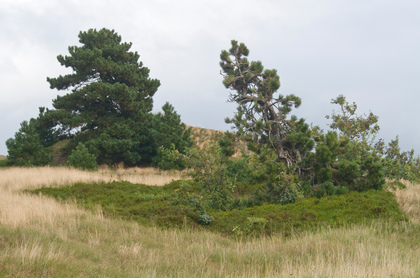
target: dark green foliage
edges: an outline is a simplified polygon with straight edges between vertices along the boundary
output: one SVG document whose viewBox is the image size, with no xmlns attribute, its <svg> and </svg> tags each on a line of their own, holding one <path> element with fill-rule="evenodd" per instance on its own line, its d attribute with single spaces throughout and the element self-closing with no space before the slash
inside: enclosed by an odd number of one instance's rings
<svg viewBox="0 0 420 278">
<path fill-rule="evenodd" d="M 310 154 L 305 162 L 306 168 L 310 170 L 305 173 L 306 178 L 312 187 L 314 196 L 341 194 L 349 190 L 361 191 L 372 189 L 381 189 L 385 181 L 381 157 L 373 141 L 379 129 L 377 122 L 379 118 L 371 113 L 368 117 L 361 116 L 357 116 L 356 112 L 357 106 L 354 102 L 352 105 L 347 102 L 344 96 L 341 95 L 331 102 L 340 105 L 341 110 L 341 114 L 334 113 L 331 117 L 333 121 L 329 127 L 338 130 L 338 134 L 334 131 L 330 131 L 326 134 L 317 130 L 315 152 Z"/>
<path fill-rule="evenodd" d="M 79 143 L 79 144 L 72 152 L 67 161 L 67 165 L 86 170 L 92 170 L 96 168 L 97 166 L 96 159 L 94 155 L 90 153 L 89 152 L 89 151 L 83 143 Z"/>
<path fill-rule="evenodd" d="M 348 137 L 351 141 L 364 142 L 369 146 L 371 145 L 372 141 L 377 133 L 379 132 L 380 128 L 378 124 L 378 117 L 371 112 L 370 112 L 368 116 L 358 116 L 356 113 L 357 108 L 357 104 L 355 103 L 350 104 L 343 95 L 340 95 L 336 98 L 331 100 L 331 104 L 336 104 L 340 106 L 340 111 L 337 115 L 334 110 L 332 116 L 326 116 L 327 119 L 332 119 L 330 126 L 333 130 L 338 130 L 344 135 Z"/>
<path fill-rule="evenodd" d="M 346 137 L 339 138 L 336 132 L 331 131 L 326 134 L 320 134 L 316 144 L 315 152 L 309 155 L 306 164 L 313 167 L 305 174 L 314 192 L 310 195 L 318 196 L 340 194 L 344 193 L 350 190 L 360 191 L 372 189 L 381 189 L 385 181 L 383 173 L 383 168 L 379 158 L 370 152 L 360 150 L 355 152 L 355 146 L 359 142 L 352 142 Z"/>
<path fill-rule="evenodd" d="M 395 180 L 404 179 L 412 182 L 416 182 L 420 180 L 420 157 L 414 158 L 414 150 L 409 151 L 401 151 L 399 144 L 399 139 L 397 135 L 396 139 L 389 142 L 387 147 L 384 147 L 383 152 L 384 156 L 382 161 L 384 165 L 384 171 L 387 178 Z"/>
<path fill-rule="evenodd" d="M 49 154 L 47 150 L 44 146 L 39 134 L 37 132 L 37 122 L 35 119 L 31 119 L 28 123 L 27 121 L 22 122 L 19 131 L 15 133 L 15 137 L 11 138 L 6 141 L 6 145 L 8 149 L 8 160 L 9 164 L 13 165 L 22 166 L 41 166 L 46 165 L 50 162 L 52 158 Z"/>
<path fill-rule="evenodd" d="M 228 157 L 233 155 L 235 152 L 235 142 L 237 138 L 237 136 L 233 133 L 226 131 L 223 136 L 223 137 L 218 140 L 218 143 L 221 149 L 222 154 Z"/>
<path fill-rule="evenodd" d="M 182 206 L 175 206 L 170 203 L 173 198 L 174 190 L 180 187 L 178 183 L 170 184 L 162 187 L 133 184 L 126 182 L 113 182 L 111 183 L 99 183 L 91 184 L 79 183 L 72 186 L 56 188 L 44 188 L 35 190 L 32 192 L 51 195 L 62 200 L 66 200 L 74 198 L 81 204 L 87 208 L 93 209 L 98 205 L 100 205 L 106 216 L 120 218 L 128 220 L 134 220 L 144 225 L 157 225 L 165 227 L 182 227 L 184 224 L 184 218 L 189 215 L 184 211 Z M 188 220 L 191 225 L 195 223 L 189 216 Z"/>
<path fill-rule="evenodd" d="M 171 144 L 170 148 L 166 148 L 162 146 L 158 148 L 157 156 L 155 158 L 159 157 L 158 158 L 158 160 L 156 158 L 155 163 L 158 161 L 157 166 L 161 169 L 166 170 L 174 169 L 178 170 L 182 170 L 186 168 L 187 164 L 187 159 L 186 155 L 182 154 L 176 149 L 174 144 Z"/>
<path fill-rule="evenodd" d="M 220 57 L 224 86 L 231 90 L 229 101 L 238 103 L 237 111 L 234 117 L 225 121 L 235 125 L 237 139 L 247 141 L 249 150 L 259 155 L 269 149 L 277 156 L 276 160 L 266 159 L 261 166 L 267 169 L 265 182 L 267 186 L 266 197 L 273 202 L 295 202 L 294 196 L 299 196 L 303 187 L 306 194 L 317 196 L 342 194 L 350 190 L 360 191 L 372 189 L 381 189 L 385 182 L 385 178 L 416 180 L 420 178 L 420 159 L 414 160 L 412 152 L 401 153 L 398 146 L 398 139 L 391 142 L 386 150 L 382 140 L 374 142 L 379 131 L 378 117 L 371 112 L 367 115 L 357 116 L 357 104 L 349 103 L 343 95 L 331 100 L 331 104 L 338 104 L 341 110 L 325 118 L 333 120 L 330 126 L 333 130 L 325 133 L 316 127 L 311 129 L 304 119 L 299 119 L 295 116 L 289 117 L 291 110 L 300 106 L 301 99 L 293 95 L 275 97 L 280 85 L 279 77 L 276 70 L 265 70 L 260 61 L 247 61 L 249 51 L 245 44 L 232 40 L 230 49 L 222 51 Z M 225 155 L 231 155 L 233 139 L 226 134 L 219 142 Z M 247 177 L 249 182 L 255 182 L 248 178 L 253 175 L 248 166 L 243 167 L 245 174 L 239 174 L 241 182 Z M 274 169 L 280 161 L 288 168 L 281 171 Z M 231 165 L 239 166 L 238 162 Z M 281 173 L 273 177 L 276 172 Z M 290 179 L 294 175 L 298 176 Z"/>
<path fill-rule="evenodd" d="M 261 148 L 259 154 L 252 154 L 248 155 L 244 153 L 239 157 L 235 158 L 227 157 L 223 154 L 219 145 L 213 145 L 209 148 L 202 151 L 196 151 L 188 160 L 192 169 L 191 176 L 194 182 L 202 188 L 202 193 L 206 200 L 210 202 L 212 208 L 229 209 L 249 207 L 255 205 L 259 205 L 263 202 L 277 203 L 284 204 L 294 202 L 298 199 L 303 197 L 297 176 L 288 173 L 284 164 L 276 162 L 276 156 L 270 148 Z"/>
<path fill-rule="evenodd" d="M 214 218 L 208 214 L 205 207 L 204 203 L 203 196 L 196 193 L 192 193 L 184 190 L 176 190 L 175 198 L 172 202 L 173 205 L 181 206 L 184 211 L 198 223 L 202 225 L 210 225 Z M 185 189 L 185 185 L 181 183 L 181 189 Z"/>
<path fill-rule="evenodd" d="M 225 211 L 210 211 L 214 219 L 213 223 L 208 228 L 214 231 L 221 231 L 227 234 L 231 233 L 235 227 L 243 227 L 250 217 L 256 217 L 268 220 L 264 232 L 268 235 L 278 232 L 288 235 L 292 231 L 296 233 L 303 230 L 314 229 L 324 226 L 340 226 L 346 224 L 370 223 L 368 222 L 374 219 L 387 221 L 406 221 L 407 217 L 401 212 L 393 194 L 389 192 L 383 191 L 370 190 L 362 193 L 354 192 L 337 196 L 331 196 L 320 198 L 307 198 L 301 199 L 292 204 L 282 205 L 267 204 L 260 206 L 239 210 Z"/>
<path fill-rule="evenodd" d="M 349 190 L 348 188 L 341 186 L 334 185 L 332 182 L 329 181 L 321 183 L 314 185 L 316 186 L 308 187 L 304 187 L 305 195 L 319 198 L 327 196 L 338 195 L 340 195 L 348 192 Z"/>
<path fill-rule="evenodd" d="M 49 164 L 52 160 L 52 157 L 49 153 L 49 147 L 58 141 L 58 131 L 54 129 L 54 124 L 47 116 L 49 110 L 43 107 L 39 107 L 39 115 L 37 119 L 31 118 L 29 122 L 27 121 L 22 122 L 19 131 L 15 133 L 15 137 L 7 140 L 6 143 L 9 155 L 9 165 L 26 166 L 41 166 Z"/>
<path fill-rule="evenodd" d="M 154 116 L 152 131 L 153 143 L 158 151 L 156 156 L 153 159 L 153 163 L 164 169 L 184 169 L 186 165 L 180 158 L 181 156 L 186 154 L 187 150 L 192 146 L 191 133 L 191 128 L 187 128 L 185 124 L 181 120 L 180 115 L 178 115 L 171 104 L 165 103 L 162 108 L 163 113 L 160 112 Z M 166 153 L 164 150 L 173 150 L 174 158 L 172 161 L 168 161 L 168 156 L 165 157 L 165 161 L 162 162 Z"/>
<path fill-rule="evenodd" d="M 188 181 L 178 181 L 161 187 L 133 184 L 126 182 L 120 182 L 89 184 L 79 183 L 72 186 L 56 188 L 41 188 L 30 192 L 46 194 L 64 200 L 75 198 L 80 205 L 94 210 L 97 205 L 101 206 L 106 216 L 136 221 L 143 225 L 158 225 L 164 227 L 203 227 L 207 229 L 233 236 L 232 230 L 237 226 L 244 231 L 248 228 L 249 235 L 256 235 L 261 232 L 266 234 L 279 233 L 288 234 L 292 231 L 296 232 L 308 229 L 315 229 L 319 227 L 338 226 L 346 224 L 365 223 L 375 219 L 387 221 L 407 221 L 406 217 L 399 209 L 394 194 L 386 191 L 369 190 L 361 193 L 353 192 L 337 196 L 331 196 L 320 198 L 311 198 L 299 199 L 295 203 L 286 205 L 266 204 L 241 210 L 229 210 L 225 211 L 205 208 L 205 198 L 200 197 L 200 188 Z M 203 226 L 198 224 L 207 224 Z"/>
<path fill-rule="evenodd" d="M 203 195 L 210 201 L 210 207 L 217 209 L 226 210 L 233 199 L 233 194 L 235 181 L 235 177 L 230 176 L 227 172 L 226 161 L 227 158 L 221 153 L 221 149 L 218 145 L 214 144 L 207 150 L 195 150 L 189 158 L 189 165 L 192 169 L 190 174 L 194 183 L 196 183 L 202 190 Z"/>
<path fill-rule="evenodd" d="M 42 144 L 45 147 L 49 147 L 53 145 L 58 142 L 59 131 L 55 128 L 55 122 L 53 122 L 49 116 L 49 109 L 44 107 L 39 107 L 39 113 L 38 118 L 34 119 L 34 123 L 36 128 L 37 135 L 38 134 Z"/>
<path fill-rule="evenodd" d="M 55 109 L 48 111 L 48 117 L 51 121 L 56 123 L 61 137 L 69 137 L 78 142 L 85 143 L 89 150 L 97 156 L 98 163 L 116 164 L 122 162 L 128 165 L 133 165 L 150 161 L 154 152 L 150 130 L 152 119 L 153 96 L 161 83 L 157 80 L 149 78 L 149 69 L 140 62 L 138 53 L 129 51 L 132 43 L 123 43 L 120 36 L 112 30 L 104 29 L 99 30 L 91 29 L 86 32 L 79 32 L 79 40 L 82 46 L 69 46 L 69 56 L 59 55 L 57 58 L 61 65 L 72 69 L 73 73 L 55 78 L 47 78 L 51 88 L 61 90 L 71 90 L 71 92 L 63 96 L 59 96 L 52 102 Z"/>
<path fill-rule="evenodd" d="M 258 217 L 248 217 L 246 222 L 239 226 L 236 226 L 232 231 L 235 235 L 240 236 L 244 236 L 242 235 L 249 236 L 255 236 L 253 237 L 259 236 L 263 234 L 265 230 L 267 222 L 267 219 Z"/>
<path fill-rule="evenodd" d="M 245 44 L 232 40 L 229 51 L 223 50 L 220 55 L 222 72 L 224 77 L 223 84 L 232 91 L 229 100 L 238 104 L 237 112 L 233 118 L 226 119 L 226 123 L 234 123 L 239 138 L 252 142 L 249 146 L 251 150 L 256 151 L 263 145 L 269 145 L 274 151 L 278 159 L 286 164 L 287 168 L 294 166 L 299 168 L 301 162 L 309 153 L 314 145 L 311 136 L 311 131 L 303 119 L 298 120 L 296 116 L 288 117 L 293 107 L 298 108 L 301 103 L 301 99 L 294 95 L 275 95 L 280 86 L 280 80 L 276 70 L 265 69 L 260 61 L 249 62 L 247 58 L 249 51 Z"/>
<path fill-rule="evenodd" d="M 0 169 L 1 167 L 5 167 L 9 166 L 8 159 L 0 159 Z"/>
</svg>

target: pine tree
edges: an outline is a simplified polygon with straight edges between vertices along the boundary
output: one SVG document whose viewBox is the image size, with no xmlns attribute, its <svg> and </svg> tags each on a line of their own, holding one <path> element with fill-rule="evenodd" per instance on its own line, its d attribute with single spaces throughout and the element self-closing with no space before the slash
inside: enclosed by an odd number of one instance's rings
<svg viewBox="0 0 420 278">
<path fill-rule="evenodd" d="M 15 133 L 15 137 L 11 138 L 6 141 L 6 145 L 8 149 L 8 160 L 11 165 L 24 166 L 42 166 L 47 164 L 51 161 L 51 157 L 48 153 L 47 149 L 43 146 L 42 141 L 37 131 L 37 122 L 34 118 L 29 121 L 23 121 L 20 128 L 18 132 Z"/>
<path fill-rule="evenodd" d="M 53 100 L 54 110 L 49 111 L 49 119 L 57 124 L 61 137 L 73 138 L 72 147 L 76 146 L 80 142 L 85 143 L 89 150 L 97 156 L 97 162 L 110 164 L 122 162 L 129 164 L 137 164 L 150 161 L 153 154 L 152 140 L 150 132 L 152 120 L 153 97 L 161 83 L 157 80 L 149 78 L 149 69 L 140 62 L 138 53 L 130 51 L 131 43 L 123 43 L 121 37 L 114 30 L 102 29 L 98 31 L 95 29 L 91 29 L 86 32 L 79 32 L 79 40 L 82 46 L 69 46 L 69 56 L 59 55 L 57 58 L 61 65 L 72 69 L 73 73 L 55 78 L 47 78 L 51 89 L 64 90 L 70 90 L 70 92 Z"/>
<path fill-rule="evenodd" d="M 185 124 L 181 120 L 180 115 L 176 112 L 174 108 L 170 103 L 166 102 L 162 107 L 163 113 L 161 112 L 157 113 L 154 117 L 153 131 L 153 139 L 155 147 L 158 151 L 157 155 L 153 158 L 153 162 L 155 165 L 159 165 L 162 159 L 162 155 L 164 150 L 171 150 L 173 147 L 173 152 L 177 152 L 180 156 L 186 154 L 187 150 L 192 146 L 191 133 L 191 128 L 187 128 Z M 183 169 L 183 166 L 178 167 Z M 173 164 L 176 165 L 177 163 Z"/>
<path fill-rule="evenodd" d="M 260 61 L 253 61 L 249 62 L 247 58 L 249 51 L 245 44 L 232 40 L 231 42 L 232 46 L 229 51 L 223 50 L 220 56 L 221 60 L 220 64 L 224 78 L 223 83 L 225 87 L 231 90 L 229 101 L 238 103 L 237 112 L 234 117 L 230 119 L 226 119 L 226 123 L 233 123 L 237 130 L 237 134 L 254 143 L 253 145 L 256 149 L 265 144 L 274 150 L 279 160 L 283 161 L 288 168 L 299 165 L 315 144 L 311 138 L 311 131 L 303 119 L 298 119 L 296 116 L 288 117 L 293 107 L 298 108 L 301 103 L 301 99 L 293 94 L 285 96 L 279 94 L 276 96 L 277 91 L 280 87 L 280 80 L 276 69 L 265 69 Z"/>
</svg>

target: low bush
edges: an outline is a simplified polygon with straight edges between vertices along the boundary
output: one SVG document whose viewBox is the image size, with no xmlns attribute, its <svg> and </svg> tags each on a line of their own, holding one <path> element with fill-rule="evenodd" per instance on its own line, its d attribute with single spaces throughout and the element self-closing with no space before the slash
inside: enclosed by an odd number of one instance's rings
<svg viewBox="0 0 420 278">
<path fill-rule="evenodd" d="M 280 232 L 286 235 L 293 231 L 298 231 L 310 229 L 315 229 L 320 226 L 341 226 L 345 224 L 353 224 L 367 222 L 372 220 L 397 221 L 403 221 L 407 220 L 406 216 L 399 208 L 392 192 L 371 190 L 363 192 L 352 192 L 341 195 L 327 196 L 320 198 L 308 198 L 300 199 L 294 203 L 290 203 L 285 205 L 271 204 L 265 204 L 240 210 L 222 211 L 211 210 L 210 213 L 214 218 L 213 224 L 208 227 L 214 231 L 221 231 L 226 234 L 231 233 L 234 228 L 242 225 L 247 222 L 249 217 L 255 217 L 267 219 L 267 224 L 263 232 L 268 235 Z"/>
<path fill-rule="evenodd" d="M 10 164 L 8 164 L 8 160 L 6 159 L 0 159 L 0 167 L 6 167 Z"/>
<path fill-rule="evenodd" d="M 315 229 L 320 226 L 340 226 L 346 224 L 361 223 L 373 220 L 396 221 L 402 221 L 407 220 L 406 216 L 401 212 L 395 199 L 394 194 L 390 192 L 373 190 L 362 192 L 352 192 L 341 195 L 328 196 L 320 198 L 305 198 L 285 205 L 279 204 L 268 204 L 261 201 L 260 205 L 229 210 L 211 209 L 207 200 L 200 195 L 200 188 L 189 181 L 177 181 L 161 187 L 136 184 L 125 182 L 99 183 L 89 184 L 79 183 L 72 186 L 56 188 L 41 188 L 31 192 L 50 195 L 63 200 L 75 198 L 79 204 L 86 208 L 91 209 L 101 206 L 106 216 L 136 221 L 143 225 L 157 225 L 163 227 L 174 227 L 181 228 L 187 225 L 192 228 L 204 228 L 227 235 L 242 234 L 246 236 L 262 234 L 282 233 L 286 235 L 291 233 L 309 229 Z M 246 198 L 239 202 L 245 202 Z"/>
</svg>

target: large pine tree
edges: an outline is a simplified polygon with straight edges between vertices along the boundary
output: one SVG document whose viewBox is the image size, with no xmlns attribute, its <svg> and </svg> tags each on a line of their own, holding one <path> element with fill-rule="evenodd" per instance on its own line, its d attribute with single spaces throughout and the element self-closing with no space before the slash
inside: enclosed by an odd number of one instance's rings
<svg viewBox="0 0 420 278">
<path fill-rule="evenodd" d="M 118 34 L 114 30 L 102 29 L 98 31 L 95 29 L 91 29 L 86 32 L 79 32 L 79 41 L 82 46 L 69 46 L 69 56 L 59 55 L 57 58 L 61 65 L 72 69 L 73 73 L 55 78 L 47 78 L 51 88 L 61 90 L 69 90 L 68 93 L 53 100 L 54 110 L 49 110 L 49 117 L 55 121 L 62 137 L 72 138 L 74 147 L 79 142 L 85 143 L 89 150 L 97 156 L 98 163 L 112 164 L 122 162 L 133 165 L 150 161 L 154 151 L 151 142 L 150 126 L 152 121 L 153 96 L 160 85 L 159 80 L 149 78 L 149 69 L 140 62 L 138 53 L 130 51 L 132 44 L 123 42 Z"/>
</svg>

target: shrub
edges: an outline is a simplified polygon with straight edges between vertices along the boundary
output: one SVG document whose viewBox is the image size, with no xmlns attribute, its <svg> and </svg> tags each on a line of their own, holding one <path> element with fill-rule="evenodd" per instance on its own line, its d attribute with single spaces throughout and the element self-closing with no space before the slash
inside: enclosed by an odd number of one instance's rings
<svg viewBox="0 0 420 278">
<path fill-rule="evenodd" d="M 247 220 L 245 224 L 240 226 L 236 226 L 232 231 L 235 235 L 239 236 L 243 235 L 248 236 L 257 236 L 262 235 L 266 227 L 267 221 L 267 219 L 260 217 L 247 217 Z"/>
<path fill-rule="evenodd" d="M 158 167 L 164 170 L 176 169 L 177 170 L 182 170 L 186 168 L 186 156 L 178 151 L 179 150 L 175 149 L 175 145 L 172 143 L 170 148 L 166 148 L 162 146 L 158 148 L 158 157 L 160 157 L 160 161 L 157 163 Z"/>
<path fill-rule="evenodd" d="M 218 140 L 218 143 L 221 148 L 221 152 L 226 156 L 232 156 L 235 152 L 235 147 L 236 135 L 233 133 L 226 131 L 223 136 L 223 137 Z"/>
<path fill-rule="evenodd" d="M 92 170 L 96 168 L 97 164 L 95 156 L 89 152 L 88 148 L 82 143 L 79 143 L 77 147 L 73 150 L 67 161 L 67 165 L 86 170 Z"/>
<path fill-rule="evenodd" d="M 6 159 L 0 159 L 0 167 L 7 167 L 8 165 L 8 160 Z"/>
<path fill-rule="evenodd" d="M 198 184 L 201 188 L 205 198 L 209 200 L 211 208 L 225 210 L 233 200 L 234 196 L 233 193 L 234 189 L 235 179 L 228 175 L 226 164 L 226 157 L 222 154 L 220 146 L 214 144 L 209 147 L 209 150 L 197 150 L 191 156 L 189 160 L 189 166 L 193 169 L 190 174 L 194 183 Z"/>
</svg>

